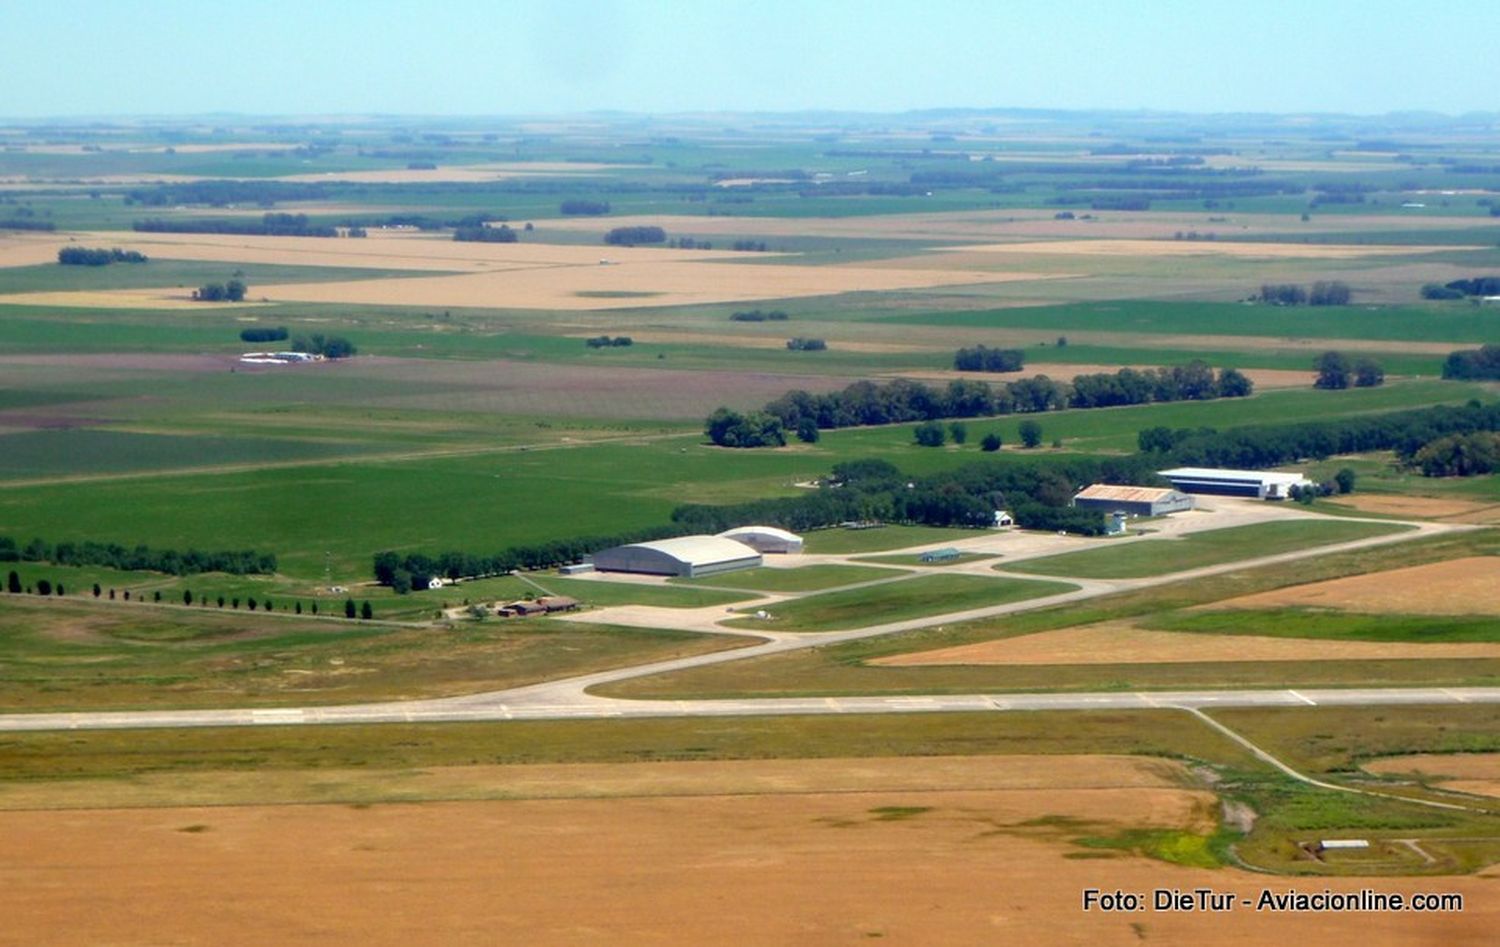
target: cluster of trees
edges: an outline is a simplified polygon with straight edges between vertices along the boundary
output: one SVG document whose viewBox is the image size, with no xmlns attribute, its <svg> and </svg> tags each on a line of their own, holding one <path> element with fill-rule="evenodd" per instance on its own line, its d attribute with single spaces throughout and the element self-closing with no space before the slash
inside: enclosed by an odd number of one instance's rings
<svg viewBox="0 0 1500 947">
<path fill-rule="evenodd" d="M 1286 306 L 1307 304 L 1313 306 L 1333 306 L 1349 304 L 1351 297 L 1351 289 L 1346 283 L 1339 281 L 1319 281 L 1306 288 L 1296 284 L 1262 284 L 1258 298 L 1263 303 Z"/>
<path fill-rule="evenodd" d="M 611 229 L 603 236 L 606 244 L 626 247 L 649 243 L 663 243 L 668 239 L 664 229 L 658 226 L 630 226 Z"/>
<path fill-rule="evenodd" d="M 339 359 L 353 356 L 357 351 L 356 346 L 348 339 L 341 337 L 326 337 L 321 334 L 315 333 L 307 337 L 299 336 L 292 341 L 292 350 L 322 356 L 328 359 Z"/>
<path fill-rule="evenodd" d="M 128 206 L 136 204 L 163 207 L 195 204 L 222 207 L 232 204 L 270 206 L 278 201 L 309 200 L 323 200 L 332 196 L 329 184 L 290 182 L 274 180 L 246 180 L 216 179 L 210 180 L 174 183 L 134 189 L 127 192 L 123 202 Z"/>
<path fill-rule="evenodd" d="M 1438 438 L 1424 445 L 1412 454 L 1409 464 L 1418 469 L 1427 477 L 1470 476 L 1500 472 L 1500 434 L 1487 431 L 1477 431 L 1472 433 L 1448 435 Z"/>
<path fill-rule="evenodd" d="M 1457 350 L 1449 354 L 1444 363 L 1441 376 L 1446 379 L 1473 380 L 1500 380 L 1500 345 L 1488 344 L 1478 349 Z"/>
<path fill-rule="evenodd" d="M 940 447 L 950 438 L 956 445 L 961 445 L 967 442 L 967 426 L 962 422 L 951 422 L 946 427 L 937 421 L 928 421 L 920 424 L 914 429 L 914 440 L 918 445 L 930 447 Z"/>
<path fill-rule="evenodd" d="M 402 594 L 414 590 L 425 590 L 432 577 L 443 577 L 454 580 L 507 574 L 517 570 L 535 570 L 578 562 L 585 556 L 604 548 L 683 535 L 693 530 L 676 525 L 667 525 L 602 536 L 583 536 L 530 545 L 515 546 L 490 554 L 450 551 L 436 555 L 383 551 L 375 554 L 373 564 L 376 581 Z"/>
<path fill-rule="evenodd" d="M 1430 283 L 1422 285 L 1421 294 L 1423 298 L 1434 300 L 1457 299 L 1473 296 L 1500 296 L 1500 277 L 1488 276 L 1456 280 L 1444 284 Z"/>
<path fill-rule="evenodd" d="M 238 302 L 244 299 L 248 288 L 244 281 L 238 278 L 233 278 L 224 283 L 214 283 L 206 284 L 193 291 L 192 298 L 197 301 L 214 302 Z"/>
<path fill-rule="evenodd" d="M 133 222 L 132 228 L 138 232 L 193 233 L 220 234 L 321 237 L 338 237 L 338 230 L 334 226 L 310 223 L 306 214 L 266 213 L 260 222 L 249 220 L 195 219 L 190 218 L 170 219 L 152 218 Z"/>
<path fill-rule="evenodd" d="M 786 312 L 779 310 L 769 310 L 753 309 L 755 310 L 736 311 L 731 314 L 730 321 L 758 322 L 767 321 L 785 321 L 789 318 Z"/>
<path fill-rule="evenodd" d="M 633 338 L 626 336 L 611 337 L 607 335 L 600 335 L 602 336 L 587 338 L 586 343 L 587 347 L 592 348 L 619 347 L 627 347 L 633 345 Z"/>
<path fill-rule="evenodd" d="M 1313 367 L 1316 374 L 1314 386 L 1321 389 L 1339 390 L 1353 387 L 1375 387 L 1384 383 L 1385 375 L 1383 367 L 1372 358 L 1364 357 L 1353 360 L 1340 351 L 1326 351 L 1315 358 Z"/>
<path fill-rule="evenodd" d="M 260 343 L 282 341 L 289 338 L 288 330 L 284 327 L 275 328 L 247 328 L 238 333 L 241 340 L 248 343 Z"/>
<path fill-rule="evenodd" d="M 1021 350 L 990 348 L 981 344 L 973 347 L 961 348 L 954 355 L 954 369 L 961 371 L 968 371 L 1001 373 L 1022 371 L 1024 364 L 1024 354 Z"/>
<path fill-rule="evenodd" d="M 794 351 L 822 351 L 827 349 L 827 345 L 825 340 L 816 338 L 807 338 L 798 337 L 787 340 L 786 345 L 786 349 Z"/>
<path fill-rule="evenodd" d="M 1153 457 L 1157 464 L 1259 469 L 1311 459 L 1321 460 L 1333 455 L 1392 450 L 1406 463 L 1425 445 L 1445 435 L 1500 431 L 1500 401 L 1486 406 L 1474 401 L 1462 406 L 1446 406 L 1320 421 L 1251 426 L 1220 432 L 1208 428 L 1171 430 L 1160 427 L 1142 430 L 1137 437 L 1143 455 Z"/>
<path fill-rule="evenodd" d="M 1075 377 L 1068 395 L 1068 406 L 1076 408 L 1093 408 L 1185 400 L 1211 400 L 1223 397 L 1247 397 L 1253 392 L 1253 381 L 1234 368 L 1223 368 L 1216 374 L 1208 364 L 1199 359 L 1183 365 L 1143 370 L 1125 368 L 1113 373 L 1088 374 Z"/>
<path fill-rule="evenodd" d="M 518 241 L 518 233 L 503 222 L 499 227 L 492 227 L 481 223 L 475 226 L 462 226 L 455 228 L 453 240 L 460 242 L 511 243 Z"/>
<path fill-rule="evenodd" d="M 176 575 L 221 572 L 238 575 L 275 573 L 277 562 L 275 555 L 251 550 L 233 551 L 215 551 L 155 549 L 143 545 L 127 548 L 114 543 L 82 542 L 60 542 L 54 545 L 38 537 L 21 546 L 13 537 L 0 536 L 0 561 L 23 561 L 46 562 L 66 566 L 101 566 L 124 571 L 152 571 Z"/>
<path fill-rule="evenodd" d="M 853 461 L 837 464 L 818 490 L 793 497 L 760 500 L 723 506 L 693 504 L 680 506 L 672 512 L 673 522 L 696 532 L 716 532 L 754 522 L 796 530 L 815 529 L 852 521 L 915 523 L 926 525 L 988 527 L 996 510 L 1008 509 L 1023 528 L 1059 530 L 1095 535 L 1104 532 L 1103 516 L 1097 511 L 1072 509 L 1069 505 L 1077 484 L 1093 482 L 1144 484 L 1159 483 L 1153 459 L 1140 456 L 1108 458 L 1038 458 L 1011 464 L 975 463 L 926 477 L 911 477 L 883 459 Z"/>
<path fill-rule="evenodd" d="M 775 447 L 784 446 L 786 442 L 785 428 L 781 419 L 765 411 L 751 412 L 744 414 L 721 407 L 705 420 L 705 433 L 716 446 L 746 448 L 771 446 Z M 817 440 L 814 432 L 813 440 Z"/>
<path fill-rule="evenodd" d="M 566 216 L 598 216 L 610 214 L 611 206 L 607 201 L 600 201 L 581 199 L 570 199 L 562 201 L 559 208 L 561 215 Z"/>
<path fill-rule="evenodd" d="M 59 250 L 57 254 L 59 265 L 103 266 L 118 262 L 127 263 L 147 263 L 147 257 L 137 251 L 126 251 L 119 248 L 104 249 L 100 248 L 66 247 Z"/>
<path fill-rule="evenodd" d="M 50 221 L 18 217 L 0 218 L 0 230 L 47 231 L 52 231 L 56 229 L 55 224 Z"/>
<path fill-rule="evenodd" d="M 1041 375 L 994 386 L 973 380 L 953 380 L 944 390 L 901 378 L 883 384 L 860 380 L 835 393 L 813 394 L 803 390 L 793 390 L 765 405 L 764 413 L 779 420 L 781 429 L 798 432 L 899 423 L 1041 412 L 1070 406 L 1084 408 L 1159 401 L 1193 400 L 1250 395 L 1254 388 L 1250 380 L 1235 369 L 1224 369 L 1216 375 L 1206 363 L 1196 361 L 1186 365 L 1147 371 L 1123 369 L 1117 373 L 1081 376 L 1070 387 Z M 728 446 L 762 446 L 743 442 Z M 717 426 L 709 424 L 710 437 Z M 733 423 L 721 429 L 735 430 Z M 772 438 L 767 444 L 782 443 Z"/>
<path fill-rule="evenodd" d="M 60 582 L 54 586 L 49 579 L 39 579 L 34 586 L 23 586 L 22 581 L 18 572 L 11 570 L 8 574 L 5 590 L 12 594 L 35 594 L 43 596 L 55 595 L 62 596 L 66 594 L 66 589 Z"/>
</svg>

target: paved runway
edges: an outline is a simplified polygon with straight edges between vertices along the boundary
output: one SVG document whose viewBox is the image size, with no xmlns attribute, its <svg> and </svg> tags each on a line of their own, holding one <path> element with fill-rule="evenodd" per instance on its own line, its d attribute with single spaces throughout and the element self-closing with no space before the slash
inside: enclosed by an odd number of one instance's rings
<svg viewBox="0 0 1500 947">
<path fill-rule="evenodd" d="M 643 701 L 590 698 L 575 704 L 437 701 L 303 708 L 0 715 L 0 731 L 22 731 L 306 725 L 323 724 L 364 724 L 671 717 L 717 717 L 818 714 L 878 714 L 938 712 L 1017 712 L 1051 710 L 1131 710 L 1177 708 L 1285 707 L 1500 703 L 1500 688 L 1381 688 L 1309 690 L 1229 690 L 1127 693 L 1015 694 Z"/>
</svg>

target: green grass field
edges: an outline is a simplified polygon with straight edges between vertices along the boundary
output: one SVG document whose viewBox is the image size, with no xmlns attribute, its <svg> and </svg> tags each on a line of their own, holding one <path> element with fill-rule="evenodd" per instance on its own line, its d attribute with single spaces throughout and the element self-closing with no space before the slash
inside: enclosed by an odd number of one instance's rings
<svg viewBox="0 0 1500 947">
<path fill-rule="evenodd" d="M 1076 588 L 1066 583 L 995 579 L 979 576 L 934 574 L 855 589 L 814 594 L 779 604 L 769 609 L 771 617 L 765 620 L 751 618 L 729 622 L 731 626 L 782 631 L 810 632 L 835 630 L 902 621 L 927 616 L 1004 604 L 1063 593 Z"/>
<path fill-rule="evenodd" d="M 1152 576 L 1395 533 L 1411 528 L 1402 526 L 1338 520 L 1301 520 L 1258 524 L 1187 534 L 1179 538 L 1146 540 L 1003 565 L 1005 570 L 1033 574 L 1107 579 Z"/>
<path fill-rule="evenodd" d="M 407 628 L 293 616 L 90 601 L 43 599 L 0 595 L 0 622 L 7 630 L 0 643 L 0 675 L 7 681 L 0 693 L 0 707 L 7 711 L 36 711 L 326 704 L 458 695 L 521 685 L 560 676 L 739 646 L 737 639 L 680 632 L 627 629 L 539 619 L 461 623 L 451 628 Z"/>
<path fill-rule="evenodd" d="M 1150 629 L 1203 634 L 1244 635 L 1307 639 L 1429 643 L 1442 642 L 1500 642 L 1500 625 L 1492 615 L 1454 616 L 1346 613 L 1320 609 L 1245 609 L 1198 611 L 1166 615 L 1141 624 Z"/>
</svg>

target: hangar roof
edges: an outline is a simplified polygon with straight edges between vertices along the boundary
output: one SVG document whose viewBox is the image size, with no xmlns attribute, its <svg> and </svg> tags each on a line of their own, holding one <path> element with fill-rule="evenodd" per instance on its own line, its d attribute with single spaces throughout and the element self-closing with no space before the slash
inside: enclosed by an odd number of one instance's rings
<svg viewBox="0 0 1500 947">
<path fill-rule="evenodd" d="M 758 551 L 743 543 L 717 536 L 693 535 L 662 540 L 628 544 L 626 548 L 641 548 L 654 550 L 682 561 L 700 565 L 742 559 L 761 555 Z"/>
</svg>

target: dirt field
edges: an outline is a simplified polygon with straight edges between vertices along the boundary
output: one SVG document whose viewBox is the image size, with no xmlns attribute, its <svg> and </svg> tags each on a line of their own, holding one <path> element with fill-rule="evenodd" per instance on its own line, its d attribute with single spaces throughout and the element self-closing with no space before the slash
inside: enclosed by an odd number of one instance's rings
<svg viewBox="0 0 1500 947">
<path fill-rule="evenodd" d="M 432 393 L 410 395 L 395 393 L 370 398 L 369 405 L 453 411 L 478 411 L 550 417 L 701 419 L 706 402 L 742 409 L 757 407 L 793 388 L 823 393 L 847 385 L 847 379 L 825 376 L 730 371 L 702 372 L 592 365 L 560 365 L 516 360 L 469 361 L 363 358 L 335 367 L 343 375 L 438 386 Z"/>
<path fill-rule="evenodd" d="M 1500 505 L 1457 499 L 1436 498 L 1371 494 L 1352 494 L 1336 499 L 1336 503 L 1359 511 L 1434 520 L 1466 523 L 1489 524 L 1500 522 Z"/>
<path fill-rule="evenodd" d="M 478 182 L 504 180 L 525 177 L 562 177 L 592 175 L 623 168 L 641 167 L 629 165 L 611 165 L 581 162 L 516 162 L 471 165 L 467 166 L 441 166 L 434 169 L 385 169 L 381 170 L 325 172 L 283 176 L 276 180 L 299 182 L 430 183 L 443 182 Z"/>
<path fill-rule="evenodd" d="M 1108 622 L 1084 627 L 1064 629 L 949 648 L 886 657 L 870 662 L 875 665 L 905 667 L 939 665 L 1081 665 L 1391 659 L 1500 658 L 1500 644 L 1441 643 L 1423 644 L 1291 639 L 1251 636 L 1178 633 L 1139 629 L 1127 622 Z"/>
<path fill-rule="evenodd" d="M 1452 754 L 1420 754 L 1383 758 L 1365 764 L 1362 768 L 1372 773 L 1387 775 L 1403 775 L 1410 774 L 1431 780 L 1439 788 L 1482 796 L 1500 797 L 1500 753 L 1456 753 Z"/>
<path fill-rule="evenodd" d="M 1006 243 L 952 248 L 954 252 L 1080 256 L 1221 256 L 1266 259 L 1350 259 L 1381 256 L 1404 256 L 1429 252 L 1447 252 L 1459 249 L 1478 249 L 1435 246 L 1392 246 L 1268 243 L 1217 241 L 1093 239 L 1089 240 L 1065 240 L 1029 243 Z"/>
<path fill-rule="evenodd" d="M 1500 557 L 1471 557 L 1279 589 L 1214 603 L 1213 608 L 1251 608 L 1306 607 L 1337 609 L 1365 613 L 1385 613 L 1451 615 L 1500 614 Z"/>
<path fill-rule="evenodd" d="M 1261 943 L 1296 938 L 1330 942 L 1479 944 L 1500 921 L 1494 876 L 1422 881 L 1352 879 L 1296 883 L 1228 870 L 1188 869 L 1128 856 L 1078 859 L 1068 836 L 1145 825 L 1202 828 L 1207 796 L 1180 788 L 1130 786 L 1125 788 L 849 790 L 793 794 L 429 803 L 420 805 L 231 807 L 0 813 L 0 943 L 26 945 L 96 943 L 216 945 L 319 942 L 374 944 L 823 944 L 869 942 L 904 944 L 1016 944 Z M 1459 891 L 1467 897 L 1462 914 L 1323 914 L 1083 913 L 1080 893 L 1088 887 L 1134 891 L 1203 885 L 1253 898 L 1263 888 Z M 1098 760 L 1092 785 L 1131 768 L 1129 761 Z M 1048 815 L 1086 820 L 1087 827 L 1020 826 Z M 1007 765 L 1001 759 L 967 761 L 978 770 Z M 898 768 L 918 769 L 929 761 L 904 760 Z M 843 764 L 878 769 L 876 760 Z"/>
<path fill-rule="evenodd" d="M 595 310 L 794 298 L 854 292 L 873 292 L 1048 278 L 1029 273 L 990 273 L 926 270 L 890 270 L 866 267 L 818 267 L 768 264 L 755 266 L 713 262 L 680 262 L 654 257 L 655 249 L 625 254 L 613 248 L 588 248 L 593 259 L 586 263 L 459 275 L 256 287 L 253 293 L 282 301 L 570 310 Z M 600 258 L 607 258 L 611 265 L 599 265 Z"/>
</svg>

